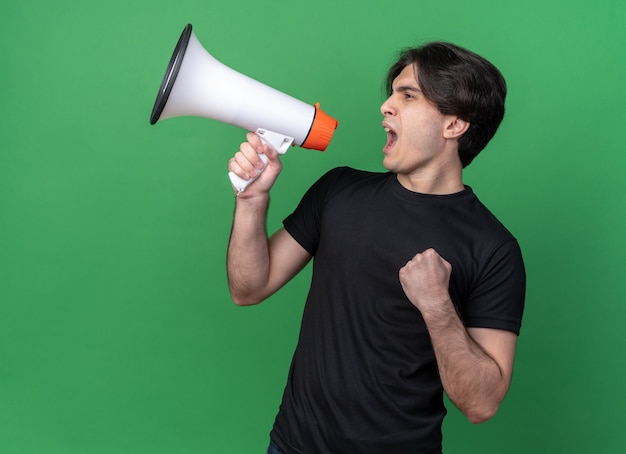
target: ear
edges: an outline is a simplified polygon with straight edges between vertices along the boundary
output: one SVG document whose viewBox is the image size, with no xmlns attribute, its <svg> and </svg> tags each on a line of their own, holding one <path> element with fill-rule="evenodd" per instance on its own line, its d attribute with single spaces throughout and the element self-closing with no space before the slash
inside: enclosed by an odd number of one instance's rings
<svg viewBox="0 0 626 454">
<path fill-rule="evenodd" d="M 470 123 L 460 118 L 455 116 L 451 116 L 448 120 L 444 133 L 444 137 L 448 139 L 458 139 L 469 129 Z"/>
</svg>

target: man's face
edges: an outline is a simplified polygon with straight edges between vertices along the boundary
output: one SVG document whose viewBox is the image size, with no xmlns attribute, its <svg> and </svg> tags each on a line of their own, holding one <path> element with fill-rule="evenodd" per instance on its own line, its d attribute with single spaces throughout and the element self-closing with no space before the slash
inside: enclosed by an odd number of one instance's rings
<svg viewBox="0 0 626 454">
<path fill-rule="evenodd" d="M 404 68 L 392 83 L 392 95 L 381 105 L 381 111 L 384 116 L 383 126 L 387 132 L 387 142 L 383 148 L 384 157 L 383 164 L 386 169 L 398 174 L 412 176 L 438 169 L 449 164 L 450 153 L 446 152 L 449 147 L 446 138 L 446 129 L 451 117 L 444 115 L 428 100 L 424 97 L 417 80 L 415 66 L 411 65 Z"/>
</svg>

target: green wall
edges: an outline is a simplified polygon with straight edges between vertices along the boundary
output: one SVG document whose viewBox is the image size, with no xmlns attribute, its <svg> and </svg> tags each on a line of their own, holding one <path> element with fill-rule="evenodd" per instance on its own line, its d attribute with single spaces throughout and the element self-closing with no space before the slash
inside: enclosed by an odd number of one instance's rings
<svg viewBox="0 0 626 454">
<path fill-rule="evenodd" d="M 225 253 L 234 203 L 227 175 L 227 162 L 245 136 L 239 128 L 200 118 L 175 118 L 149 126 L 148 119 L 164 69 L 184 24 L 191 22 L 200 41 L 217 59 L 239 71 L 305 101 L 320 104 L 341 123 L 326 153 L 293 148 L 284 158 L 284 172 L 276 185 L 268 225 L 273 231 L 311 183 L 326 170 L 340 164 L 381 171 L 381 81 L 398 48 L 433 39 L 450 40 L 481 53 L 499 66 L 509 82 L 508 114 L 496 138 L 467 171 L 466 180 L 521 241 L 528 272 L 528 297 L 512 388 L 495 419 L 474 427 L 453 407 L 444 426 L 445 453 L 625 453 L 624 410 L 626 404 L 623 326 L 626 321 L 624 139 L 626 4 L 620 0 L 432 1 L 409 0 L 385 1 L 156 1 L 110 0 L 106 2 L 24 0 L 3 5 L 0 20 L 0 453 L 264 453 L 297 334 L 309 269 L 262 306 L 238 309 L 229 300 L 225 275 Z"/>
</svg>

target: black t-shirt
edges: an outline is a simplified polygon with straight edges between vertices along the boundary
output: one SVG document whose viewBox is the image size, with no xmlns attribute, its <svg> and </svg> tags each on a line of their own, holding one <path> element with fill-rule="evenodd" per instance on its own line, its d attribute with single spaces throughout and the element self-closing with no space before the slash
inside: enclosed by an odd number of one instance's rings
<svg viewBox="0 0 626 454">
<path fill-rule="evenodd" d="M 320 454 L 325 453 L 437 453 L 441 451 L 441 424 L 446 412 L 443 403 L 443 392 L 429 335 L 420 313 L 406 297 L 399 282 L 398 272 L 415 254 L 432 247 L 452 265 L 450 294 L 465 326 L 502 329 L 519 333 L 524 303 L 525 275 L 522 257 L 517 241 L 477 198 L 469 187 L 453 195 L 428 195 L 411 192 L 400 185 L 395 174 L 363 172 L 348 168 L 337 168 L 324 175 L 305 195 L 297 208 L 284 222 L 285 228 L 299 244 L 314 256 L 312 281 L 303 316 L 299 341 L 293 358 L 283 399 L 271 436 L 286 453 Z"/>
</svg>

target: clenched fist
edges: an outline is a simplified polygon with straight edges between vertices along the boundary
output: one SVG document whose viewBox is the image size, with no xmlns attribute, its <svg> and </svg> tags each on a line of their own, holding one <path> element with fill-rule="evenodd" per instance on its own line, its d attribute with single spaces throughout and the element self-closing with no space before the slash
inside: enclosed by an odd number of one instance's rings
<svg viewBox="0 0 626 454">
<path fill-rule="evenodd" d="M 451 264 L 441 257 L 434 249 L 430 248 L 421 253 L 416 254 L 405 266 L 400 269 L 399 274 L 400 283 L 407 297 L 423 314 L 432 309 L 436 310 L 441 307 L 442 303 L 450 300 L 449 291 L 449 282 L 452 269 Z"/>
</svg>

